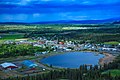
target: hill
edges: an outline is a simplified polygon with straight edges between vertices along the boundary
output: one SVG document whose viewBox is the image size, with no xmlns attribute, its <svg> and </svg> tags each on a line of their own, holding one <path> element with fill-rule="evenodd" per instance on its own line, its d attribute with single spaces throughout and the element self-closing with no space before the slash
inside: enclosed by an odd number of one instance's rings
<svg viewBox="0 0 120 80">
<path fill-rule="evenodd" d="M 33 22 L 29 23 L 25 22 L 27 23 L 23 22 L 0 22 L 0 24 L 102 24 L 106 23 L 119 24 L 120 22 L 120 17 L 116 17 L 118 18 L 113 18 L 101 20 L 65 20 L 53 21 L 39 22 Z"/>
</svg>

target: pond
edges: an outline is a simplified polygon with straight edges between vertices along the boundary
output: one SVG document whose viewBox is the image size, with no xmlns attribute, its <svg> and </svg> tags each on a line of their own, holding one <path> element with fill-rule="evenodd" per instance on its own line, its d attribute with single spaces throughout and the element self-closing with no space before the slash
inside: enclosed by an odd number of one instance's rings
<svg viewBox="0 0 120 80">
<path fill-rule="evenodd" d="M 53 56 L 51 56 L 47 58 L 42 59 L 40 62 L 43 62 L 41 63 L 51 65 L 56 67 L 71 68 L 79 68 L 80 65 L 87 64 L 94 65 L 98 64 L 99 60 L 99 59 L 104 57 L 104 55 L 100 54 L 96 55 L 96 53 L 92 52 L 66 52 L 68 53 Z"/>
</svg>

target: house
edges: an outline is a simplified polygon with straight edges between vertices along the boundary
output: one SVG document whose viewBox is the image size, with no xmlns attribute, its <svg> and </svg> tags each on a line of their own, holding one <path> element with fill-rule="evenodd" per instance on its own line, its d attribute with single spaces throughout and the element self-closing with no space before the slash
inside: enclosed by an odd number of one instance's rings
<svg viewBox="0 0 120 80">
<path fill-rule="evenodd" d="M 60 45 L 64 45 L 64 42 L 59 42 Z"/>
<path fill-rule="evenodd" d="M 117 49 L 115 48 L 102 48 L 102 50 L 109 51 L 117 51 Z"/>
<path fill-rule="evenodd" d="M 67 49 L 66 47 L 65 51 L 72 51 L 72 49 Z"/>
<path fill-rule="evenodd" d="M 40 56 L 41 54 L 45 54 L 49 53 L 49 51 L 46 51 L 42 52 L 37 52 L 35 54 L 34 52 L 35 56 Z"/>
<path fill-rule="evenodd" d="M 29 68 L 34 68 L 38 66 L 37 64 L 36 64 L 32 61 L 28 60 L 24 60 L 22 63 L 23 65 Z"/>
<path fill-rule="evenodd" d="M 42 45 L 37 44 L 33 44 L 33 46 L 40 47 L 42 47 Z"/>
<path fill-rule="evenodd" d="M 18 68 L 18 66 L 14 65 L 16 64 L 6 62 L 1 64 L 0 65 L 3 69 L 7 69 L 12 70 L 10 69 Z"/>
<path fill-rule="evenodd" d="M 10 40 L 8 40 L 3 43 L 5 44 L 13 44 L 14 42 Z"/>
<path fill-rule="evenodd" d="M 46 54 L 50 51 L 43 51 L 45 52 L 41 52 L 42 54 Z"/>
<path fill-rule="evenodd" d="M 35 56 L 39 56 L 43 53 L 39 52 L 37 52 L 33 54 L 35 54 Z"/>
</svg>

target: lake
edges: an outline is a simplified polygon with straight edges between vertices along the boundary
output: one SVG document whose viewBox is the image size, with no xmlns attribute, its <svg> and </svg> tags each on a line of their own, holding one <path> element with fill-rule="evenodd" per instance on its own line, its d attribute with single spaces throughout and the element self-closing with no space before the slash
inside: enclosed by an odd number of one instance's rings
<svg viewBox="0 0 120 80">
<path fill-rule="evenodd" d="M 99 59 L 104 57 L 104 55 L 100 54 L 97 55 L 93 52 L 66 52 L 68 53 L 53 56 L 51 56 L 47 58 L 42 59 L 40 62 L 42 62 L 44 64 L 52 65 L 56 67 L 71 68 L 79 68 L 80 65 L 87 64 L 95 65 L 98 64 L 99 60 Z"/>
</svg>

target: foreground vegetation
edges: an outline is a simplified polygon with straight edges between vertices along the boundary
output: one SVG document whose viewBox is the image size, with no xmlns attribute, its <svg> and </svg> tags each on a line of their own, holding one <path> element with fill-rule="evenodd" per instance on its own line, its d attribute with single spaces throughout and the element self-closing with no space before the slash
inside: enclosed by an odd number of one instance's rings
<svg viewBox="0 0 120 80">
<path fill-rule="evenodd" d="M 109 74 L 113 77 L 118 76 L 120 76 L 120 69 L 112 69 L 114 70 L 109 70 L 102 73 L 103 74 Z"/>
</svg>

